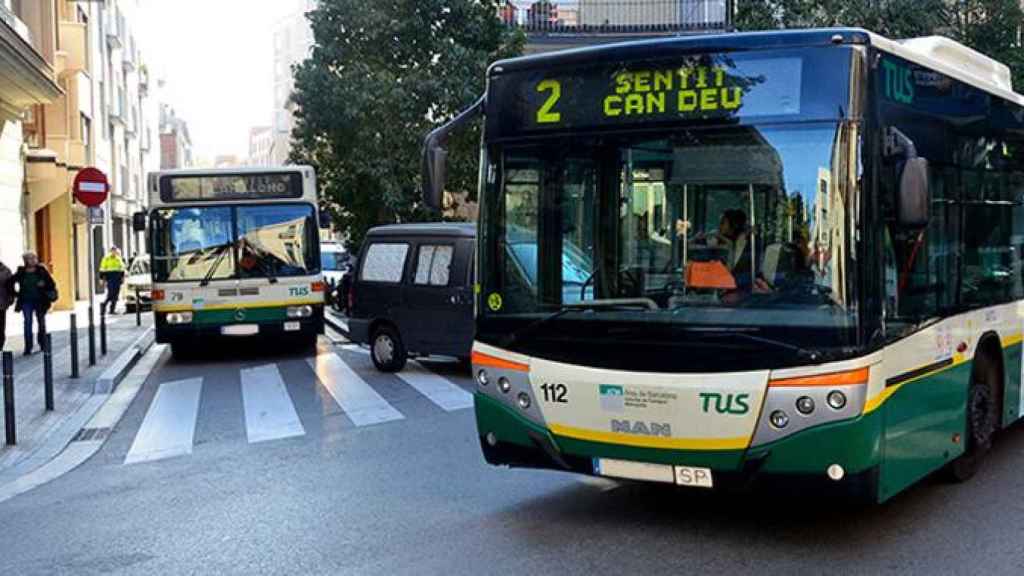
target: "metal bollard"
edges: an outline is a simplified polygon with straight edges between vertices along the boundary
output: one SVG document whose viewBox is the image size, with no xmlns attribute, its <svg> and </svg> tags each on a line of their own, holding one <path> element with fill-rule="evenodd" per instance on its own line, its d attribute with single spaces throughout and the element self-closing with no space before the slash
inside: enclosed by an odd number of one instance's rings
<svg viewBox="0 0 1024 576">
<path fill-rule="evenodd" d="M 14 391 L 13 368 L 13 352 L 3 352 L 2 359 L 4 404 L 5 432 L 6 445 L 16 445 Z"/>
<path fill-rule="evenodd" d="M 79 352 L 78 345 L 77 322 L 77 314 L 73 313 L 72 312 L 69 338 L 69 342 L 71 353 L 71 378 L 75 379 L 79 378 Z"/>
<path fill-rule="evenodd" d="M 135 301 L 136 323 L 137 327 L 141 327 L 141 305 L 140 292 L 138 287 L 136 285 L 135 290 Z"/>
<path fill-rule="evenodd" d="M 89 365 L 93 367 L 96 363 L 96 356 L 94 316 L 93 306 L 91 304 L 88 309 L 89 315 L 88 337 L 89 343 Z"/>
<path fill-rule="evenodd" d="M 44 364 L 44 385 L 45 407 L 46 411 L 54 411 L 53 379 L 52 356 L 52 334 L 47 334 L 45 338 L 45 344 L 43 360 Z"/>
<path fill-rule="evenodd" d="M 106 321 L 105 322 L 106 315 L 105 308 L 101 307 L 100 322 L 100 335 L 101 355 L 104 356 L 107 354 L 107 344 Z"/>
</svg>

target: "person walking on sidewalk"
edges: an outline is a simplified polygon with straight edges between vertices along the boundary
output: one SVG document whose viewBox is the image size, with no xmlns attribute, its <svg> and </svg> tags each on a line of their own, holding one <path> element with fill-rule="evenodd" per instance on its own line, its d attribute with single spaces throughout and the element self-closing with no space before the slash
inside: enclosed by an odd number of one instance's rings
<svg viewBox="0 0 1024 576">
<path fill-rule="evenodd" d="M 0 260 L 0 350 L 3 350 L 5 346 L 6 322 L 7 311 L 13 301 L 13 293 L 10 284 L 13 277 L 12 271 Z"/>
<path fill-rule="evenodd" d="M 47 269 L 39 263 L 37 255 L 33 252 L 26 252 L 23 257 L 24 265 L 20 267 L 8 283 L 9 289 L 14 293 L 16 300 L 15 311 L 19 311 L 23 314 L 24 322 L 25 355 L 31 355 L 33 344 L 33 316 L 38 324 L 38 341 L 41 348 L 45 348 L 46 329 L 45 316 L 52 303 L 57 300 L 57 292 L 55 282 Z"/>
<path fill-rule="evenodd" d="M 120 249 L 116 246 L 112 246 L 109 252 L 102 260 L 100 266 L 100 272 L 101 278 L 106 282 L 107 298 L 103 305 L 109 307 L 108 314 L 116 314 L 116 305 L 119 298 L 119 294 L 125 271 L 125 266 L 120 254 Z"/>
</svg>

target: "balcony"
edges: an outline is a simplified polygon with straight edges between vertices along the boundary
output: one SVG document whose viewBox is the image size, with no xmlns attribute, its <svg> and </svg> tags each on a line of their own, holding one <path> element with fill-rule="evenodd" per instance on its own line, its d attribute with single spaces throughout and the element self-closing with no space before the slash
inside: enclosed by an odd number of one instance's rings
<svg viewBox="0 0 1024 576">
<path fill-rule="evenodd" d="M 87 53 L 88 49 L 88 32 L 87 25 L 83 23 L 61 20 L 59 24 L 60 49 L 55 53 L 56 59 L 56 69 L 58 76 L 77 73 L 88 69 Z"/>
<path fill-rule="evenodd" d="M 115 94 L 111 99 L 109 103 L 109 117 L 110 121 L 119 123 L 123 126 L 126 122 L 126 111 L 124 91 L 122 90 L 116 90 Z"/>
<path fill-rule="evenodd" d="M 506 26 L 523 31 L 527 36 L 530 51 L 536 51 L 536 44 L 560 44 L 564 46 L 583 45 L 627 39 L 732 30 L 731 17 L 734 0 L 575 0 L 559 2 L 540 0 L 533 2 L 517 0 L 505 0 L 498 8 L 498 16 Z"/>
<path fill-rule="evenodd" d="M 130 72 L 136 70 L 136 47 L 134 37 L 131 37 L 122 52 L 122 61 L 124 69 Z"/>
<path fill-rule="evenodd" d="M 26 160 L 25 182 L 29 193 L 28 202 L 28 208 L 30 212 L 35 212 L 68 192 L 69 186 L 69 179 L 67 167 L 59 162 L 57 153 L 47 149 L 34 149 L 29 151 Z"/>
<path fill-rule="evenodd" d="M 123 48 L 124 44 L 125 24 L 125 20 L 123 14 L 119 9 L 109 8 L 106 12 L 106 32 L 108 47 L 112 49 L 118 49 Z"/>
<path fill-rule="evenodd" d="M 19 117 L 24 109 L 37 104 L 47 104 L 62 95 L 62 90 L 56 82 L 53 68 L 32 44 L 32 37 L 28 28 L 20 19 L 0 3 L 0 65 L 0 121 Z"/>
</svg>

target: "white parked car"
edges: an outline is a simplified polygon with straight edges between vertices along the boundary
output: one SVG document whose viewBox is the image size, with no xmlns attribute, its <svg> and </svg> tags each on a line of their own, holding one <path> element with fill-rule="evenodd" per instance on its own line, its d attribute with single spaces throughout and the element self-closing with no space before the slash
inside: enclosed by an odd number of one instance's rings
<svg viewBox="0 0 1024 576">
<path fill-rule="evenodd" d="M 337 286 L 341 281 L 342 277 L 347 270 L 350 259 L 350 255 L 345 249 L 342 244 L 335 242 L 324 242 L 320 244 L 321 254 L 321 268 L 326 282 L 332 286 Z"/>
<path fill-rule="evenodd" d="M 137 306 L 141 305 L 143 310 L 151 305 L 151 293 L 152 283 L 149 256 L 143 255 L 135 258 L 130 265 L 122 288 L 122 292 L 128 312 L 135 312 Z M 136 299 L 136 289 L 138 289 L 138 303 Z"/>
</svg>

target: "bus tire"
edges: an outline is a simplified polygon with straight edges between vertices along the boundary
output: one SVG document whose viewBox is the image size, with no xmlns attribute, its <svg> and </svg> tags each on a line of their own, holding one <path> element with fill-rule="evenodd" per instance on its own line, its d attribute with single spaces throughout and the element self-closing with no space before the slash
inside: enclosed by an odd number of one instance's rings
<svg viewBox="0 0 1024 576">
<path fill-rule="evenodd" d="M 971 383 L 968 393 L 965 441 L 966 445 L 965 452 L 951 463 L 948 469 L 949 478 L 955 482 L 965 482 L 974 476 L 981 467 L 984 458 L 991 448 L 994 436 L 998 428 L 1001 409 L 999 405 L 1000 373 L 998 364 L 986 356 L 981 356 L 976 359 L 972 372 Z"/>
<path fill-rule="evenodd" d="M 380 372 L 399 372 L 407 362 L 408 354 L 397 331 L 391 325 L 383 324 L 374 330 L 371 340 L 371 357 L 375 366 Z"/>
</svg>

